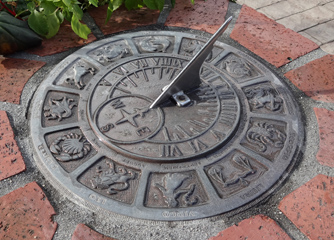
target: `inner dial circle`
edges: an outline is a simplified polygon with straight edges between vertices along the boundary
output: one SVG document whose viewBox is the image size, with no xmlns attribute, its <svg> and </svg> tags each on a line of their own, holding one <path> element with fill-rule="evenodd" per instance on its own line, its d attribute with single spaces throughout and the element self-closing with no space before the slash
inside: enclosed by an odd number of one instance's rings
<svg viewBox="0 0 334 240">
<path fill-rule="evenodd" d="M 104 76 L 96 85 L 90 96 L 89 114 L 91 127 L 102 141 L 110 148 L 134 158 L 149 161 L 179 161 L 200 156 L 221 146 L 232 136 L 239 122 L 240 116 L 240 106 L 238 96 L 219 70 L 205 63 L 201 70 L 202 85 L 186 93 L 191 100 L 191 104 L 185 107 L 178 107 L 172 102 L 167 102 L 154 109 L 148 108 L 160 94 L 162 88 L 169 84 L 187 63 L 188 59 L 162 56 L 160 57 L 149 57 L 130 60 L 115 67 Z"/>
</svg>

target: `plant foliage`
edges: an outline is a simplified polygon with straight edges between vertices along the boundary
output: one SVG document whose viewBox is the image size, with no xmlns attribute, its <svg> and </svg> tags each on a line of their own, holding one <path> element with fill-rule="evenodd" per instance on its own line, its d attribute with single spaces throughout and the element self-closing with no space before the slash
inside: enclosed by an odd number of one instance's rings
<svg viewBox="0 0 334 240">
<path fill-rule="evenodd" d="M 129 10 L 132 10 L 144 7 L 151 9 L 162 11 L 166 0 L 0 0 L 0 11 L 6 11 L 17 18 L 28 22 L 30 28 L 40 35 L 46 38 L 52 38 L 58 31 L 60 26 L 65 19 L 70 22 L 73 30 L 79 37 L 86 39 L 91 32 L 87 25 L 81 22 L 84 10 L 91 6 L 97 7 L 108 3 L 108 6 L 105 24 L 109 21 L 113 12 L 123 5 Z M 175 0 L 170 0 L 173 8 L 175 4 Z M 193 5 L 195 0 L 190 0 Z"/>
</svg>

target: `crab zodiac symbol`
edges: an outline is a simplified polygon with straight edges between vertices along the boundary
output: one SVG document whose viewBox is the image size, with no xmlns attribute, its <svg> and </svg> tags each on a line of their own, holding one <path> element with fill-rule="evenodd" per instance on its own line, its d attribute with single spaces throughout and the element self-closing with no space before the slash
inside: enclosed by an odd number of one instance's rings
<svg viewBox="0 0 334 240">
<path fill-rule="evenodd" d="M 80 159 L 87 155 L 91 149 L 91 146 L 86 139 L 82 136 L 78 134 L 72 133 L 68 133 L 70 134 L 60 137 L 59 137 L 51 144 L 50 149 L 51 152 L 56 155 L 55 158 L 60 161 L 66 162 L 68 161 Z"/>
</svg>

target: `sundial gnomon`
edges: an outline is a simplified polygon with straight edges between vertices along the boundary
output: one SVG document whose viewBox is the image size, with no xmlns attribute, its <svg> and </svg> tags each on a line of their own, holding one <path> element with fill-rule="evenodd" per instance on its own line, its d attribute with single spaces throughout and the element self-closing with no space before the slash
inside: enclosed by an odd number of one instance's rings
<svg viewBox="0 0 334 240">
<path fill-rule="evenodd" d="M 246 54 L 230 46 L 217 41 L 207 54 L 199 72 L 200 84 L 174 92 L 154 107 L 154 102 L 203 47 L 208 40 L 193 34 L 170 31 L 142 31 L 119 35 L 90 44 L 63 60 L 42 83 L 35 96 L 31 117 L 31 129 L 33 144 L 36 149 L 38 166 L 50 181 L 67 196 L 74 201 L 107 215 L 111 212 L 139 218 L 157 220 L 186 220 L 202 218 L 232 211 L 265 197 L 267 193 L 290 167 L 301 144 L 303 135 L 298 108 L 293 99 L 292 95 L 282 82 L 263 65 Z"/>
</svg>

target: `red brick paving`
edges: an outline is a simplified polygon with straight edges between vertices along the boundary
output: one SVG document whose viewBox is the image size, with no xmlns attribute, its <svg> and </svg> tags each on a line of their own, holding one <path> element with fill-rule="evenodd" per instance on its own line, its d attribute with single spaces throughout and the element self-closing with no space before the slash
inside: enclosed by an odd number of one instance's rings
<svg viewBox="0 0 334 240">
<path fill-rule="evenodd" d="M 231 34 L 230 37 L 235 40 L 248 49 L 275 66 L 278 67 L 282 66 L 297 58 L 306 54 L 318 48 L 317 44 L 295 32 L 289 29 L 251 8 L 243 4 L 239 17 Z"/>
<path fill-rule="evenodd" d="M 319 175 L 314 178 L 290 194 L 283 198 L 283 199 L 279 205 L 279 209 L 311 240 L 318 240 L 320 239 L 325 240 L 334 239 L 334 178 L 323 175 Z"/>
<path fill-rule="evenodd" d="M 78 224 L 74 232 L 71 240 L 116 240 L 116 239 L 108 237 L 94 231 L 85 225 L 83 224 Z"/>
<path fill-rule="evenodd" d="M 228 240 L 237 239 L 258 240 L 262 239 L 271 240 L 287 240 L 291 239 L 277 224 L 275 221 L 268 217 L 263 215 L 258 215 L 242 221 L 236 226 L 235 225 L 224 230 L 214 237 L 212 237 L 208 240 Z"/>
<path fill-rule="evenodd" d="M 125 7 L 121 7 L 115 11 L 113 13 L 110 20 L 106 26 L 105 23 L 107 11 L 107 5 L 97 8 L 93 8 L 89 10 L 89 13 L 101 30 L 105 35 L 123 31 L 128 30 L 134 29 L 138 27 L 152 24 L 156 24 L 159 16 L 159 11 L 155 10 L 151 10 L 146 8 L 128 11 Z"/>
<path fill-rule="evenodd" d="M 87 40 L 81 38 L 74 33 L 69 22 L 65 21 L 64 22 L 61 26 L 57 35 L 53 37 L 50 39 L 44 39 L 41 46 L 27 50 L 27 52 L 41 56 L 46 56 L 51 55 L 69 50 L 70 48 L 79 47 L 89 43 L 96 40 L 96 37 L 92 34 L 89 35 Z"/>
<path fill-rule="evenodd" d="M 317 154 L 317 158 L 320 164 L 325 165 L 330 167 L 334 167 L 334 158 L 333 160 L 334 153 L 334 124 L 333 126 L 334 120 L 334 112 L 326 109 L 318 108 L 314 108 L 315 113 L 318 121 L 319 129 L 320 140 L 319 149 Z"/>
<path fill-rule="evenodd" d="M 190 0 L 177 0 L 175 6 L 171 11 L 165 24 L 165 25 L 169 26 L 184 27 L 208 32 L 212 34 L 216 32 L 221 25 L 225 20 L 226 15 L 229 2 L 228 0 L 218 0 L 220 1 L 212 0 L 206 0 L 208 1 L 201 0 L 197 0 L 193 6 Z"/>
<path fill-rule="evenodd" d="M 296 69 L 292 70 L 284 75 L 296 86 L 308 96 L 315 100 L 327 102 L 334 103 L 334 90 L 333 92 L 334 85 L 334 55 L 327 55 L 323 57 L 315 60 L 303 66 Z"/>
<path fill-rule="evenodd" d="M 5 111 L 0 111 L 0 180 L 4 179 L 17 174 L 21 172 L 25 171 L 26 167 L 22 156 L 20 151 L 14 138 L 14 134 L 10 124 L 9 120 Z"/>
<path fill-rule="evenodd" d="M 37 183 L 33 182 L 23 187 L 16 190 L 0 198 L 0 239 L 5 240 L 19 240 L 28 239 L 51 240 L 57 228 L 57 223 L 51 221 L 52 216 L 56 214 L 53 208 L 50 204 L 42 190 Z"/>
<path fill-rule="evenodd" d="M 20 97 L 24 86 L 31 76 L 45 64 L 44 62 L 30 60 L 9 58 L 4 58 L 0 56 L 0 101 L 5 102 L 9 102 L 17 104 L 21 103 L 20 102 Z"/>
</svg>

